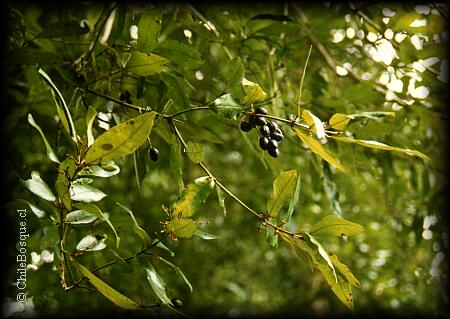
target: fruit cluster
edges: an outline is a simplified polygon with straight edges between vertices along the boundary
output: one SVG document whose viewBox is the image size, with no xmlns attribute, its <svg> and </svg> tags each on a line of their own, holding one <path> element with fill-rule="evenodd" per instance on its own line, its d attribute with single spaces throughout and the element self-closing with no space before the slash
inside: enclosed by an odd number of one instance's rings
<svg viewBox="0 0 450 319">
<path fill-rule="evenodd" d="M 257 115 L 266 115 L 269 113 L 265 108 L 259 107 L 254 110 L 254 114 L 250 115 L 247 121 L 242 121 L 240 125 L 240 129 L 245 132 L 247 132 L 254 128 L 259 127 L 260 138 L 259 139 L 259 145 L 261 149 L 267 151 L 269 155 L 276 158 L 280 156 L 280 153 L 278 147 L 282 140 L 283 140 L 284 136 L 281 130 L 275 122 L 269 120 L 265 117 Z"/>
</svg>

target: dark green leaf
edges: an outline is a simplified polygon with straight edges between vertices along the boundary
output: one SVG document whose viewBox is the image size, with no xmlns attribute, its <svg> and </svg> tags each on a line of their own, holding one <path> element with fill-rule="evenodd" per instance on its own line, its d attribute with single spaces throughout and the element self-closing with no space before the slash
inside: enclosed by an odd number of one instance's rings
<svg viewBox="0 0 450 319">
<path fill-rule="evenodd" d="M 141 17 L 138 24 L 138 32 L 137 49 L 142 52 L 148 53 L 152 51 L 158 44 L 158 40 L 161 28 L 162 18 L 162 9 L 147 9 Z"/>
<path fill-rule="evenodd" d="M 159 55 L 166 58 L 172 62 L 177 64 L 188 68 L 195 69 L 199 67 L 203 62 L 199 53 L 193 46 L 185 44 L 175 40 L 168 39 L 161 43 L 155 51 Z"/>
<path fill-rule="evenodd" d="M 164 65 L 169 61 L 164 58 L 155 54 L 151 53 L 145 53 L 136 51 L 132 52 L 131 56 L 126 66 L 127 69 L 136 74 L 142 76 L 148 76 L 160 73 L 162 72 Z"/>
<path fill-rule="evenodd" d="M 60 162 L 55 153 L 49 142 L 47 140 L 42 130 L 39 125 L 37 125 L 33 118 L 33 117 L 30 112 L 30 114 L 28 114 L 28 121 L 40 134 L 43 140 L 46 147 L 47 153 L 48 158 L 52 161 L 59 164 Z"/>
<path fill-rule="evenodd" d="M 230 119 L 236 119 L 236 116 L 242 111 L 242 107 L 234 101 L 233 97 L 229 94 L 225 94 L 215 100 L 214 101 L 211 105 L 211 110 L 220 116 L 223 117 Z"/>
</svg>

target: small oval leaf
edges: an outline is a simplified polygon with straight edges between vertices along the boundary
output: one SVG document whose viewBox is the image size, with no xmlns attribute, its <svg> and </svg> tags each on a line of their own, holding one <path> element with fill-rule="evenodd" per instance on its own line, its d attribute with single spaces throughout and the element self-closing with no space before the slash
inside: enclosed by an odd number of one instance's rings
<svg viewBox="0 0 450 319">
<path fill-rule="evenodd" d="M 334 215 L 328 215 L 312 226 L 309 232 L 310 234 L 314 234 L 314 236 L 324 236 L 328 235 L 341 236 L 350 236 L 358 234 L 364 231 L 364 227 L 358 224 Z"/>
<path fill-rule="evenodd" d="M 70 196 L 72 200 L 87 203 L 100 201 L 102 199 L 107 196 L 107 195 L 100 190 L 90 185 L 75 183 L 73 183 L 70 187 Z"/>
<path fill-rule="evenodd" d="M 94 236 L 92 235 L 87 235 L 77 244 L 76 249 L 80 251 L 96 251 L 103 250 L 107 246 L 105 243 L 106 238 L 99 235 Z"/>
<path fill-rule="evenodd" d="M 90 223 L 96 220 L 98 217 L 87 212 L 82 210 L 77 210 L 71 212 L 67 214 L 64 221 L 67 223 L 74 224 L 85 224 Z"/>
<path fill-rule="evenodd" d="M 27 180 L 21 180 L 21 183 L 30 191 L 36 195 L 48 201 L 55 201 L 56 199 L 55 195 L 53 193 L 49 187 L 41 178 L 38 171 L 33 171 L 31 175 L 32 178 Z"/>
</svg>

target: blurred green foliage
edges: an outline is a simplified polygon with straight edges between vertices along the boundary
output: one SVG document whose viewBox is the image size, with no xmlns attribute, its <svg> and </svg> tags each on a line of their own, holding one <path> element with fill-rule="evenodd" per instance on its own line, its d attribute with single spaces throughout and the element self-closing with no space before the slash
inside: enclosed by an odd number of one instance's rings
<svg viewBox="0 0 450 319">
<path fill-rule="evenodd" d="M 16 209 L 27 207 L 23 198 L 48 213 L 41 219 L 27 210 L 27 253 L 47 251 L 54 254 L 54 260 L 27 271 L 27 292 L 38 315 L 121 311 L 97 292 L 86 289 L 62 290 L 59 278 L 58 229 L 48 217 L 53 211 L 18 182 L 37 170 L 53 188 L 58 169 L 46 156 L 46 148 L 39 133 L 26 121 L 30 112 L 61 160 L 75 149 L 59 121 L 49 89 L 37 72 L 38 67 L 45 69 L 68 103 L 79 136 L 85 133 L 87 105 L 93 106 L 103 118 L 93 124 L 96 137 L 103 132 L 104 120 L 116 124 L 137 115 L 134 111 L 83 90 L 90 89 L 116 99 L 126 90 L 130 91 L 132 104 L 171 114 L 212 101 L 225 92 L 241 99 L 246 94 L 241 84 L 242 77 L 259 84 L 269 97 L 268 114 L 287 119 L 296 114 L 299 83 L 310 46 L 313 50 L 306 71 L 301 104 L 325 122 L 335 113 L 393 112 L 394 116 L 378 115 L 355 117 L 346 129 L 358 139 L 375 140 L 393 146 L 418 150 L 428 156 L 430 160 L 328 140 L 326 147 L 346 168 L 345 174 L 327 166 L 301 142 L 287 124 L 282 125 L 286 141 L 280 146 L 281 158 L 273 159 L 259 149 L 257 132 L 241 133 L 238 121 L 221 117 L 210 111 L 191 112 L 180 116 L 180 131 L 186 141 L 204 143 L 204 162 L 212 173 L 247 205 L 263 213 L 272 190 L 272 183 L 281 171 L 298 170 L 301 182 L 299 201 L 287 227 L 289 231 L 308 230 L 314 223 L 339 209 L 343 217 L 366 227 L 364 233 L 347 239 L 330 237 L 321 243 L 346 263 L 360 281 L 362 289 L 353 289 L 356 314 L 380 311 L 404 314 L 443 315 L 443 305 L 448 303 L 446 258 L 448 243 L 445 208 L 447 138 L 445 134 L 447 78 L 447 4 L 414 5 L 409 3 L 347 4 L 277 4 L 203 5 L 167 4 L 155 8 L 150 4 L 41 4 L 9 3 L 5 8 L 4 106 L 9 113 L 3 119 L 3 139 L 10 142 L 5 152 L 5 183 L 11 197 L 6 210 L 16 220 Z M 285 314 L 330 315 L 349 313 L 333 294 L 319 272 L 313 271 L 284 242 L 273 248 L 266 239 L 266 231 L 242 206 L 226 195 L 226 216 L 214 191 L 196 213 L 196 219 L 207 222 L 198 228 L 219 238 L 207 241 L 197 237 L 163 242 L 175 255 L 163 250 L 154 251 L 179 266 L 194 288 L 192 294 L 181 276 L 161 260 L 150 258 L 158 274 L 165 280 L 168 297 L 182 299 L 182 313 L 218 316 Z M 98 204 L 122 238 L 117 253 L 124 258 L 139 252 L 142 242 L 133 229 L 133 220 L 116 202 L 131 209 L 139 225 L 153 238 L 159 236 L 167 217 L 161 208 L 175 203 L 183 186 L 206 173 L 186 156 L 178 158 L 172 132 L 165 121 L 156 121 L 151 134 L 151 145 L 160 149 L 157 163 L 148 159 L 148 145 L 142 145 L 134 154 L 115 160 L 121 172 L 109 178 L 96 178 L 92 184 L 109 195 Z M 98 271 L 98 276 L 139 304 L 154 305 L 158 300 L 147 280 L 139 258 Z M 89 252 L 77 260 L 92 269 L 117 258 L 113 231 L 104 221 L 93 225 L 75 225 L 65 244 L 72 249 L 86 233 L 106 233 L 108 248 L 99 253 Z M 134 58 L 134 63 L 156 63 L 135 73 L 126 62 L 136 47 L 166 59 L 147 62 L 152 56 Z M 15 302 L 15 285 L 9 285 L 7 305 Z M 138 26 L 139 39 L 147 39 L 142 45 L 131 37 L 134 26 Z M 16 278 L 15 263 L 6 275 L 12 283 Z M 16 247 L 7 247 L 9 259 L 15 261 Z M 144 310 L 156 315 L 166 310 L 156 308 Z"/>
</svg>

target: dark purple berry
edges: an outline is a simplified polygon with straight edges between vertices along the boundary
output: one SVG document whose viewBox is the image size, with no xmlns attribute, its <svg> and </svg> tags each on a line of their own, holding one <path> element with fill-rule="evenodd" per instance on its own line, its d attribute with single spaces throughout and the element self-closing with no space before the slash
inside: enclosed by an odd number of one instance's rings
<svg viewBox="0 0 450 319">
<path fill-rule="evenodd" d="M 261 136 L 259 140 L 259 145 L 262 150 L 267 150 L 268 145 L 269 141 L 269 139 L 267 137 Z"/>
<path fill-rule="evenodd" d="M 262 126 L 267 124 L 267 122 L 266 118 L 262 117 L 258 117 L 258 115 L 255 120 L 256 125 L 258 126 Z"/>
<path fill-rule="evenodd" d="M 148 152 L 149 156 L 150 157 L 152 161 L 157 161 L 158 159 L 159 153 L 158 149 L 154 148 L 150 148 Z"/>
<path fill-rule="evenodd" d="M 280 153 L 278 148 L 273 148 L 275 149 L 268 149 L 268 151 L 269 155 L 275 158 L 276 158 L 280 156 Z"/>
<path fill-rule="evenodd" d="M 278 125 L 274 122 L 269 121 L 267 125 L 268 125 L 271 133 L 273 133 L 278 127 Z"/>
<path fill-rule="evenodd" d="M 276 140 L 270 139 L 267 146 L 268 150 L 273 149 L 277 149 L 278 147 L 278 142 Z"/>
<path fill-rule="evenodd" d="M 250 131 L 253 127 L 249 122 L 243 121 L 240 125 L 240 129 L 245 132 L 246 132 Z"/>
<path fill-rule="evenodd" d="M 251 127 L 256 127 L 256 117 L 255 115 L 251 115 L 250 117 L 249 115 L 249 123 L 253 126 Z"/>
<path fill-rule="evenodd" d="M 255 114 L 260 114 L 267 115 L 268 113 L 268 112 L 265 108 L 259 107 L 255 109 Z"/>
<path fill-rule="evenodd" d="M 264 125 L 260 127 L 260 132 L 262 136 L 264 136 L 268 137 L 270 134 L 270 130 L 268 125 Z"/>
<path fill-rule="evenodd" d="M 130 100 L 131 96 L 131 94 L 128 90 L 124 90 L 126 91 L 121 92 L 119 98 L 121 101 L 125 101 Z"/>
<path fill-rule="evenodd" d="M 270 138 L 278 142 L 281 142 L 282 141 L 284 137 L 283 134 L 277 133 L 278 132 L 274 132 L 270 134 Z"/>
</svg>

